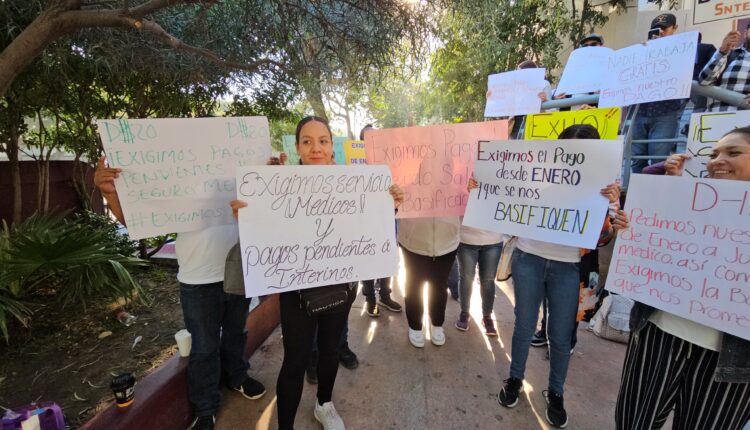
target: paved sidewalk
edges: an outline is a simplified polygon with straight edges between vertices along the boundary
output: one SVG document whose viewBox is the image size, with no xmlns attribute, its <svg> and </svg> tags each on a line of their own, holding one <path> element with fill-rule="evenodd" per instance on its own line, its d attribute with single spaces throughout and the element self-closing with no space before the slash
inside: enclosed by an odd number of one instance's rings
<svg viewBox="0 0 750 430">
<path fill-rule="evenodd" d="M 507 283 L 498 283 L 499 288 L 494 306 L 500 337 L 486 338 L 481 329 L 481 314 L 478 289 L 475 285 L 471 326 L 468 332 L 460 332 L 452 326 L 459 311 L 458 303 L 449 298 L 445 326 L 447 341 L 443 347 L 437 347 L 428 342 L 422 350 L 409 345 L 404 313 L 392 313 L 382 309 L 380 318 L 371 318 L 364 313 L 364 298 L 358 297 L 350 314 L 349 344 L 361 359 L 359 368 L 350 370 L 340 367 L 334 393 L 334 402 L 348 429 L 514 429 L 549 429 L 544 418 L 545 404 L 541 391 L 547 388 L 548 362 L 544 358 L 546 348 L 532 348 L 528 360 L 525 390 L 519 405 L 512 409 L 499 406 L 495 397 L 508 373 L 513 322 L 512 289 Z M 565 403 L 570 419 L 569 429 L 614 429 L 613 416 L 625 346 L 595 337 L 580 324 L 577 344 L 571 363 L 566 384 Z M 225 392 L 223 406 L 217 422 L 217 429 L 276 429 L 275 383 L 283 354 L 279 328 L 251 359 L 251 374 L 266 385 L 268 392 L 260 401 L 248 401 L 236 393 Z M 301 430 L 322 428 L 312 416 L 316 388 L 306 383 L 294 428 Z M 393 297 L 403 303 L 402 291 L 397 287 Z"/>
</svg>

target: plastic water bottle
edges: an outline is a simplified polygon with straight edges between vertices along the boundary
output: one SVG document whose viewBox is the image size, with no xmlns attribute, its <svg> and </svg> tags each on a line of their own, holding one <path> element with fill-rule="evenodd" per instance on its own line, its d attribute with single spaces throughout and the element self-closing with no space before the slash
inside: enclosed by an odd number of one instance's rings
<svg viewBox="0 0 750 430">
<path fill-rule="evenodd" d="M 137 317 L 123 310 L 120 310 L 116 315 L 116 319 L 122 324 L 128 327 L 132 325 L 136 322 Z"/>
</svg>

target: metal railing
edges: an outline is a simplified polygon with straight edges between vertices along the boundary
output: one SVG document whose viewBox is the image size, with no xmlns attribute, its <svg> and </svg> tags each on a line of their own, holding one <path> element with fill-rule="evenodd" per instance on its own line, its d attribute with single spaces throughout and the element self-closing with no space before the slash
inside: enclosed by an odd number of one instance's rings
<svg viewBox="0 0 750 430">
<path fill-rule="evenodd" d="M 626 116 L 620 126 L 620 135 L 624 136 L 624 147 L 622 181 L 623 189 L 626 189 L 630 178 L 632 161 L 641 159 L 652 160 L 661 160 L 667 158 L 663 156 L 632 156 L 632 143 L 686 143 L 686 138 L 681 136 L 668 139 L 632 140 L 632 125 L 638 110 L 638 104 L 628 107 Z M 691 89 L 691 96 L 697 95 L 711 98 L 742 109 L 750 109 L 750 105 L 746 102 L 744 94 L 714 86 L 701 86 L 694 80 Z M 585 95 L 576 95 L 566 98 L 544 102 L 541 106 L 542 110 L 547 110 L 565 108 L 587 104 L 591 105 L 599 103 L 599 94 L 587 94 Z"/>
</svg>

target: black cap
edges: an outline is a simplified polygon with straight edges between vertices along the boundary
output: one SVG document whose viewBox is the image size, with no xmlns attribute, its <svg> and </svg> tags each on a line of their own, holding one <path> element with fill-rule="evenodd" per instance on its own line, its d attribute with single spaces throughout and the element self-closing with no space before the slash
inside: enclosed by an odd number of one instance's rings
<svg viewBox="0 0 750 430">
<path fill-rule="evenodd" d="M 675 26 L 677 22 L 676 16 L 670 13 L 663 13 L 654 18 L 651 23 L 651 28 L 665 28 Z"/>
<path fill-rule="evenodd" d="M 602 45 L 604 45 L 604 41 L 603 36 L 600 35 L 595 33 L 592 33 L 587 36 L 581 39 L 578 43 L 579 47 L 585 43 L 585 42 L 594 40 L 599 42 Z"/>
</svg>

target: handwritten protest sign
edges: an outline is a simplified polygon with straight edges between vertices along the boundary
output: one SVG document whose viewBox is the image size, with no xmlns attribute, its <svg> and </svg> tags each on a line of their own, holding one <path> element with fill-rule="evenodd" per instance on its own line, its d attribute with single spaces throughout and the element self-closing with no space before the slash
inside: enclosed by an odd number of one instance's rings
<svg viewBox="0 0 750 430">
<path fill-rule="evenodd" d="M 467 185 L 476 153 L 478 141 L 508 138 L 508 120 L 477 123 L 469 123 L 388 129 L 370 130 L 365 137 L 365 146 L 368 164 L 386 164 L 391 168 L 394 182 L 404 190 L 405 200 L 399 209 L 398 218 L 449 216 L 463 215 L 468 196 Z"/>
<path fill-rule="evenodd" d="M 517 141 L 502 141 L 480 142 L 474 167 L 474 175 L 480 187 L 471 191 L 463 221 L 464 225 L 553 243 L 586 248 L 595 248 L 608 207 L 608 200 L 600 194 L 600 189 L 613 182 L 621 167 L 622 142 L 605 140 L 556 140 L 552 141 L 529 141 L 521 144 Z"/>
<path fill-rule="evenodd" d="M 535 68 L 533 69 L 524 69 L 489 75 L 488 84 L 487 99 L 484 116 L 491 117 L 522 115 L 540 112 L 541 101 L 537 95 L 548 85 L 544 78 L 545 68 Z"/>
<path fill-rule="evenodd" d="M 300 160 L 296 147 L 296 140 L 294 135 L 284 135 L 282 138 L 282 142 L 284 150 L 288 157 L 286 165 L 298 165 Z M 344 150 L 344 143 L 347 139 L 346 137 L 338 136 L 333 136 L 333 147 L 335 164 L 341 165 L 346 164 L 346 158 Z"/>
<path fill-rule="evenodd" d="M 110 167 L 122 168 L 122 172 L 115 182 L 131 239 L 139 239 L 176 232 L 180 233 L 233 222 L 229 202 L 236 197 L 234 177 L 237 164 L 264 164 L 271 154 L 269 126 L 266 117 L 222 118 L 97 120 L 98 127 Z"/>
<path fill-rule="evenodd" d="M 556 93 L 578 94 L 592 92 L 596 92 L 601 90 L 607 64 L 608 60 L 614 51 L 611 48 L 601 47 L 584 47 L 573 50 L 569 57 L 557 88 Z"/>
<path fill-rule="evenodd" d="M 247 297 L 390 276 L 396 272 L 398 257 L 394 226 L 394 203 L 388 191 L 392 179 L 386 166 L 259 166 L 237 168 L 238 198 L 247 201 L 248 208 L 239 211 L 239 227 L 246 292 Z"/>
<path fill-rule="evenodd" d="M 750 340 L 750 222 L 750 182 L 665 176 L 633 175 L 630 180 L 626 208 L 630 215 L 630 228 L 619 233 L 615 245 L 606 285 L 607 290 L 620 294 L 662 310 L 746 339 Z"/>
<path fill-rule="evenodd" d="M 694 177 L 706 177 L 708 173 L 706 166 L 714 146 L 724 134 L 736 128 L 750 125 L 750 111 L 736 111 L 732 112 L 710 112 L 698 113 L 691 115 L 686 151 L 692 158 L 685 163 L 685 174 Z"/>
<path fill-rule="evenodd" d="M 574 111 L 552 112 L 527 115 L 525 124 L 525 140 L 544 140 L 557 139 L 560 133 L 569 126 L 576 124 L 587 124 L 591 125 L 597 129 L 601 138 L 607 140 L 613 140 L 617 138 L 621 113 L 620 108 L 607 108 L 605 109 L 589 109 Z"/>
<path fill-rule="evenodd" d="M 366 157 L 365 146 L 364 141 L 356 140 L 348 140 L 343 143 L 345 157 L 346 159 L 345 161 L 347 165 L 356 164 L 366 164 Z"/>
<path fill-rule="evenodd" d="M 615 51 L 608 60 L 599 101 L 599 107 L 623 106 L 656 101 L 689 98 L 691 89 L 693 68 L 697 46 L 698 32 L 687 32 L 652 40 L 645 44 L 640 43 Z"/>
</svg>

